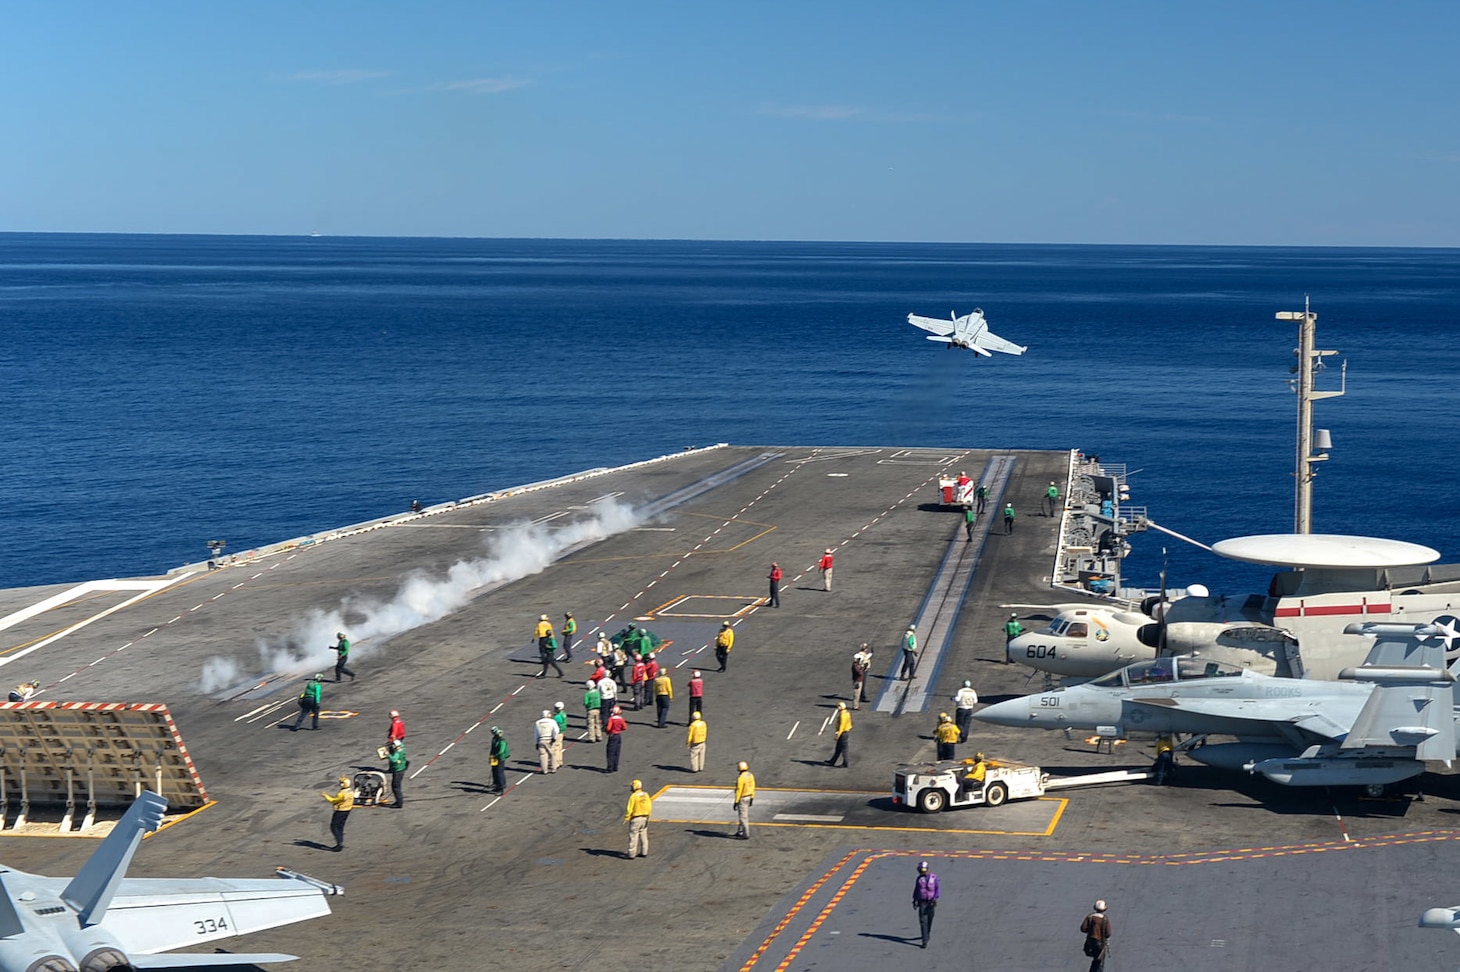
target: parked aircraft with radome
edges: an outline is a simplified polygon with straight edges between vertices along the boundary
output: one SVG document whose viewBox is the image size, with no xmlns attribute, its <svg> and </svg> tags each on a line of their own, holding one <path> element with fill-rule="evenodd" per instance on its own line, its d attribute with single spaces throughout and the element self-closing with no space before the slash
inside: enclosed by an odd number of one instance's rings
<svg viewBox="0 0 1460 972">
<path fill-rule="evenodd" d="M 972 313 L 960 317 L 950 311 L 950 320 L 933 319 L 913 314 L 908 314 L 908 323 L 930 333 L 926 340 L 945 344 L 950 348 L 961 348 L 971 350 L 984 357 L 991 357 L 994 351 L 1014 355 L 1022 355 L 1027 349 L 992 333 L 989 329 L 982 310 L 976 308 Z"/>
<path fill-rule="evenodd" d="M 1421 774 L 1426 759 L 1448 763 L 1455 758 L 1454 674 L 1445 666 L 1445 639 L 1435 626 L 1370 623 L 1350 626 L 1349 634 L 1377 638 L 1364 664 L 1342 670 L 1335 682 L 1269 677 L 1197 654 L 1157 659 L 1134 664 L 1095 681 L 998 703 L 975 713 L 977 719 L 997 725 L 1092 730 L 1118 736 L 1133 731 L 1170 735 L 1237 737 L 1235 742 L 1199 745 L 1186 749 L 1192 759 L 1210 765 L 1258 773 L 1276 782 L 1296 786 L 1361 785 L 1376 787 Z"/>
<path fill-rule="evenodd" d="M 1010 639 L 1006 649 L 1007 661 L 1023 664 L 1051 676 L 1082 679 L 1095 678 L 1135 662 L 1198 651 L 1211 660 L 1222 661 L 1263 674 L 1292 676 L 1288 658 L 1296 643 L 1284 630 L 1253 620 L 1217 620 L 1208 607 L 1204 589 L 1165 605 L 1153 605 L 1153 615 L 1096 603 L 1055 605 L 1058 612 L 1045 626 Z"/>
<path fill-rule="evenodd" d="M 1127 664 L 1162 656 L 1195 652 L 1266 675 L 1333 680 L 1342 669 L 1362 663 L 1370 648 L 1368 641 L 1345 632 L 1353 624 L 1376 620 L 1435 625 L 1445 639 L 1448 659 L 1460 657 L 1460 565 L 1426 565 L 1439 558 L 1439 552 L 1421 545 L 1378 538 L 1332 535 L 1284 534 L 1235 538 L 1214 544 L 1213 551 L 1228 558 L 1289 568 L 1274 574 L 1267 593 L 1233 597 L 1210 594 L 1203 586 L 1191 585 L 1185 596 L 1165 602 L 1154 596 L 1142 602 L 1140 612 L 1098 602 L 1056 605 L 1057 615 L 1044 627 L 1010 640 L 1006 658 L 1052 676 L 1092 679 Z"/>
<path fill-rule="evenodd" d="M 182 879 L 130 879 L 123 876 L 144 834 L 159 827 L 168 802 L 154 793 L 142 793 L 73 879 L 53 878 L 0 868 L 0 972 L 121 972 L 125 970 L 239 966 L 295 960 L 296 956 L 272 953 L 230 953 L 156 954 L 185 946 L 202 944 L 330 914 L 326 896 L 344 893 L 339 887 L 281 868 L 276 873 L 284 880 Z"/>
</svg>

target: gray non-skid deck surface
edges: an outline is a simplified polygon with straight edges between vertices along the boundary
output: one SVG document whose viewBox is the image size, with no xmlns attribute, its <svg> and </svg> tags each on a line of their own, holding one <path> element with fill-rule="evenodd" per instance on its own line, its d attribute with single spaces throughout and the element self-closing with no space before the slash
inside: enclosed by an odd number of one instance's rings
<svg viewBox="0 0 1460 972">
<path fill-rule="evenodd" d="M 1460 945 L 1449 932 L 1416 929 L 1417 916 L 1434 900 L 1434 877 L 1450 871 L 1457 848 L 1453 839 L 1420 839 L 1382 847 L 1336 844 L 1292 850 L 1283 848 L 1205 861 L 1200 855 L 1116 863 L 1097 856 L 1059 861 L 998 859 L 1001 852 L 927 853 L 847 852 L 824 862 L 832 877 L 808 896 L 812 881 L 792 892 L 723 967 L 736 970 L 755 957 L 754 968 L 874 970 L 900 966 L 1007 971 L 1088 969 L 1078 926 L 1098 897 L 1107 900 L 1113 933 L 1108 970 L 1182 969 L 1192 971 L 1341 969 L 1350 972 L 1451 968 L 1456 963 Z M 910 903 L 917 862 L 925 858 L 940 880 L 941 897 L 928 950 L 921 950 L 917 916 Z"/>
<path fill-rule="evenodd" d="M 42 681 L 45 699 L 168 703 L 216 806 L 144 842 L 132 874 L 266 876 L 280 864 L 345 885 L 332 916 L 226 944 L 241 950 L 296 952 L 312 963 L 347 961 L 362 968 L 454 968 L 485 955 L 510 969 L 713 969 L 759 942 L 757 927 L 838 848 L 931 852 L 1181 853 L 1449 829 L 1457 803 L 1450 775 L 1426 776 L 1427 803 L 1367 803 L 1184 767 L 1176 788 L 1108 787 L 1062 793 L 1069 801 L 950 812 L 928 820 L 869 798 L 812 797 L 783 813 L 847 817 L 833 827 L 811 819 L 758 827 L 752 842 L 727 841 L 723 824 L 654 822 L 651 858 L 627 862 L 621 817 L 631 778 L 647 786 L 732 786 L 736 760 L 748 759 L 767 790 L 888 792 L 895 764 L 931 758 L 934 717 L 965 677 L 990 701 L 1030 690 L 1027 671 L 1002 663 L 1004 604 L 1045 602 L 1056 520 L 1033 514 L 1049 480 L 1065 474 L 1067 453 L 968 449 L 754 447 L 702 452 L 448 511 L 187 579 L 20 657 L 41 638 L 121 602 L 110 593 L 33 620 L 3 638 L 4 678 Z M 635 617 L 664 630 L 678 694 L 691 667 L 705 671 L 710 767 L 690 775 L 685 747 L 685 699 L 676 698 L 669 728 L 657 730 L 649 713 L 630 713 L 621 773 L 605 774 L 603 747 L 573 741 L 558 775 L 536 775 L 530 725 L 555 699 L 567 702 L 572 738 L 581 733 L 582 664 L 566 665 L 573 678 L 538 680 L 530 630 L 541 612 L 558 621 L 566 609 L 576 613 L 586 641 L 599 623 L 615 630 Z M 920 712 L 855 711 L 850 770 L 824 766 L 833 742 L 820 728 L 848 690 L 850 655 L 865 640 L 878 651 L 868 694 L 880 695 L 902 631 L 925 604 L 962 518 L 936 501 L 938 473 L 983 470 L 995 455 L 1015 455 L 1005 494 L 1023 513 L 1012 536 L 989 532 Z M 316 613 L 342 612 L 347 632 L 362 624 L 373 603 L 412 607 L 452 568 L 476 570 L 484 589 L 437 619 L 383 642 L 357 639 L 355 683 L 325 684 L 325 708 L 336 714 L 317 732 L 283 730 L 307 667 L 329 667 L 330 655 L 314 643 L 311 661 L 280 665 L 280 651 Z M 357 810 L 342 854 L 326 853 L 328 807 L 319 795 L 341 772 L 374 767 L 391 707 L 406 715 L 411 768 L 405 810 Z M 1359 869 L 1336 887 L 1310 877 L 1314 856 L 1270 861 L 1293 894 L 1232 919 L 1256 922 L 1288 969 L 1306 967 L 1283 953 L 1279 922 L 1371 921 L 1370 875 Z M 1152 754 L 1138 741 L 1110 756 L 1059 735 L 977 727 L 969 744 L 1060 773 L 1143 765 Z M 508 580 L 534 535 L 552 537 L 582 520 L 597 497 L 660 513 L 601 542 L 561 544 L 571 552 L 537 572 Z M 1000 910 L 998 943 L 1052 933 L 1059 962 L 1079 958 L 1066 936 L 1095 885 L 1069 893 L 1003 895 L 1027 906 Z M 4 863 L 39 873 L 74 874 L 93 842 L 0 838 Z M 488 795 L 487 727 L 508 730 L 513 789 L 501 800 Z M 837 956 L 838 969 L 875 968 L 916 953 L 884 939 L 860 938 L 863 947 Z M 972 892 L 952 896 L 938 919 L 944 935 L 975 934 L 982 914 Z M 722 617 L 735 618 L 737 639 L 727 674 L 715 673 L 709 645 Z M 786 570 L 780 610 L 761 606 L 772 559 Z M 1453 904 L 1439 870 L 1415 877 L 1429 904 Z M 826 546 L 837 548 L 835 592 L 823 593 L 815 565 Z M 1119 915 L 1169 912 L 1169 896 L 1126 903 L 1114 891 Z M 1453 935 L 1409 931 L 1445 968 Z M 66 588 L 0 592 L 7 613 Z M 1023 806 L 1051 818 L 1061 806 L 1052 834 L 1014 821 Z M 228 670 L 229 696 L 202 692 L 204 671 Z M 900 863 L 889 915 L 905 917 L 906 862 Z M 902 934 L 887 918 L 866 916 L 854 933 Z M 1383 918 L 1405 943 L 1408 897 Z"/>
</svg>

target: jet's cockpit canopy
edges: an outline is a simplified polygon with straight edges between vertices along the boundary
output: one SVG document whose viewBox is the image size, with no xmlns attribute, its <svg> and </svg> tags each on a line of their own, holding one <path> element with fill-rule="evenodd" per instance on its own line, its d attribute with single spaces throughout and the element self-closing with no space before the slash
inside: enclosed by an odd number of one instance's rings
<svg viewBox="0 0 1460 972">
<path fill-rule="evenodd" d="M 1197 655 L 1160 658 L 1135 664 L 1096 680 L 1092 684 L 1101 687 L 1118 688 L 1170 683 L 1174 681 L 1186 682 L 1201 679 L 1229 677 L 1240 677 L 1243 671 L 1241 666 L 1214 660 Z"/>
</svg>

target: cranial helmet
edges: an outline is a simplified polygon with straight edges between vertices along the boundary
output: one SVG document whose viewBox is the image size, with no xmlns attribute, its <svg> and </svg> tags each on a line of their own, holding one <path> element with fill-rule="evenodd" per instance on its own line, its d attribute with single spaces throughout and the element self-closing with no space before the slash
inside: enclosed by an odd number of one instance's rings
<svg viewBox="0 0 1460 972">
<path fill-rule="evenodd" d="M 636 779 L 631 782 L 631 789 L 635 791 L 642 789 L 642 782 Z"/>
<path fill-rule="evenodd" d="M 1107 910 L 1107 902 L 1103 899 L 1095 901 L 1093 906 L 1095 911 L 1099 912 L 1103 912 Z"/>
<path fill-rule="evenodd" d="M 748 771 L 748 763 L 744 761 L 738 762 L 738 770 L 743 771 Z"/>
</svg>

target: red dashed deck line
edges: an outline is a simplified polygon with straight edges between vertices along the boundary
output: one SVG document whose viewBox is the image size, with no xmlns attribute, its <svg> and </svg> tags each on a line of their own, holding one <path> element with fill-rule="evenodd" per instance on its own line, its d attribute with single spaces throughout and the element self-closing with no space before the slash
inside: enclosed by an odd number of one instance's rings
<svg viewBox="0 0 1460 972">
<path fill-rule="evenodd" d="M 854 850 L 849 852 L 839 861 L 829 869 L 811 886 L 802 895 L 742 967 L 741 972 L 747 972 L 753 967 L 768 948 L 811 898 L 815 896 L 837 871 L 862 851 Z"/>
<path fill-rule="evenodd" d="M 792 906 L 741 968 L 741 972 L 751 972 L 777 938 L 824 885 L 857 854 L 867 855 L 776 967 L 776 972 L 784 972 L 872 862 L 885 857 L 1013 861 L 1048 863 L 1116 864 L 1144 866 L 1176 866 L 1238 862 L 1334 851 L 1350 851 L 1415 843 L 1460 840 L 1460 831 L 1422 831 L 1367 839 L 1259 848 L 1244 848 L 1221 852 L 1198 852 L 1176 855 L 1102 855 L 1086 853 L 1020 853 L 995 851 L 895 850 L 871 851 L 864 849 L 850 851 L 823 874 Z"/>
<path fill-rule="evenodd" d="M 876 855 L 870 855 L 859 863 L 851 875 L 836 892 L 830 901 L 813 920 L 809 928 L 792 947 L 785 958 L 776 968 L 776 972 L 784 972 L 791 964 L 799 952 L 811 938 L 845 895 L 853 886 L 873 860 Z"/>
</svg>

